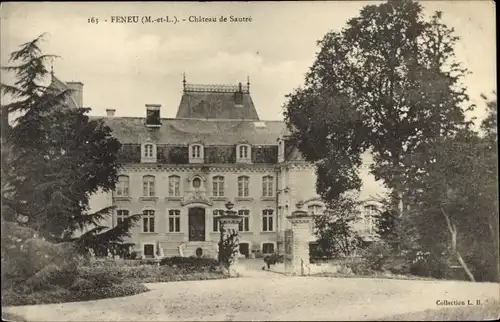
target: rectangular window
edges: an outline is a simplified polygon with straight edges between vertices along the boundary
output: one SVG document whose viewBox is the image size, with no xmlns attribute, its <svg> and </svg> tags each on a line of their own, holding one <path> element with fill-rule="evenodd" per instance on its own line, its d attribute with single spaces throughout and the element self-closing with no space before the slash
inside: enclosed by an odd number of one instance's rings
<svg viewBox="0 0 500 322">
<path fill-rule="evenodd" d="M 180 195 L 180 177 L 178 176 L 170 176 L 169 179 L 169 185 L 168 189 L 169 196 L 175 197 L 179 197 Z"/>
<path fill-rule="evenodd" d="M 180 232 L 180 210 L 169 210 L 169 232 Z"/>
<path fill-rule="evenodd" d="M 153 210 L 144 210 L 143 213 L 143 232 L 155 232 L 155 211 Z"/>
<path fill-rule="evenodd" d="M 213 196 L 216 197 L 223 197 L 224 195 L 224 177 L 220 176 L 217 176 L 213 178 Z"/>
<path fill-rule="evenodd" d="M 238 180 L 238 196 L 241 197 L 248 197 L 249 195 L 249 177 L 239 177 Z"/>
<path fill-rule="evenodd" d="M 262 192 L 264 197 L 271 197 L 275 196 L 272 194 L 274 193 L 273 188 L 273 177 L 271 176 L 265 176 L 264 178 L 263 176 L 262 187 Z"/>
<path fill-rule="evenodd" d="M 116 217 L 117 220 L 116 221 L 117 225 L 120 225 L 124 220 L 126 218 L 129 216 L 129 211 L 127 210 L 117 210 Z"/>
<path fill-rule="evenodd" d="M 270 254 L 274 253 L 274 244 L 272 243 L 263 243 L 262 246 L 262 253 L 265 254 Z"/>
<path fill-rule="evenodd" d="M 308 207 L 308 212 L 312 215 L 318 215 L 323 213 L 323 207 L 319 205 L 312 205 Z"/>
<path fill-rule="evenodd" d="M 116 196 L 127 197 L 129 196 L 129 177 L 127 176 L 119 176 L 115 191 L 116 195 Z"/>
<path fill-rule="evenodd" d="M 220 230 L 220 222 L 219 218 L 216 217 L 224 214 L 224 210 L 214 210 L 213 213 L 213 232 L 219 232 Z"/>
<path fill-rule="evenodd" d="M 144 176 L 143 179 L 143 196 L 148 197 L 154 197 L 155 195 L 155 178 L 152 176 Z"/>
<path fill-rule="evenodd" d="M 144 250 L 144 256 L 147 258 L 154 258 L 154 245 L 152 244 L 145 244 L 144 247 L 143 252 Z"/>
<path fill-rule="evenodd" d="M 242 217 L 243 219 L 239 224 L 239 231 L 243 232 L 247 232 L 250 230 L 249 227 L 249 210 L 239 210 L 238 213 L 238 215 Z"/>
<path fill-rule="evenodd" d="M 263 211 L 262 222 L 262 231 L 267 232 L 269 232 L 274 231 L 273 212 L 273 210 L 268 209 Z"/>
</svg>

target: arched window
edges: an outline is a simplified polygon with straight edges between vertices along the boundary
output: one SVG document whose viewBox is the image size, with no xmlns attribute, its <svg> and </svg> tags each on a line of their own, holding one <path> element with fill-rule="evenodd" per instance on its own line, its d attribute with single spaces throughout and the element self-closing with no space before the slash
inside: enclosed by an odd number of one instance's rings
<svg viewBox="0 0 500 322">
<path fill-rule="evenodd" d="M 129 195 L 129 177 L 124 175 L 120 175 L 118 178 L 118 181 L 115 190 L 115 195 L 119 197 L 128 197 Z"/>
<path fill-rule="evenodd" d="M 202 145 L 200 144 L 194 144 L 190 146 L 190 151 L 189 155 L 190 163 L 201 163 L 203 162 L 204 154 L 204 150 Z"/>
<path fill-rule="evenodd" d="M 249 177 L 247 176 L 241 176 L 239 177 L 238 178 L 238 197 L 248 197 L 249 195 Z"/>
<path fill-rule="evenodd" d="M 155 177 L 153 176 L 144 176 L 143 179 L 143 196 L 146 197 L 154 197 L 155 195 Z"/>
<path fill-rule="evenodd" d="M 199 145 L 193 145 L 192 148 L 192 152 L 191 156 L 194 158 L 200 158 L 201 156 L 201 146 Z"/>
<path fill-rule="evenodd" d="M 240 145 L 239 148 L 239 158 L 243 159 L 247 159 L 248 157 L 248 146 L 244 145 Z"/>
<path fill-rule="evenodd" d="M 172 197 L 179 197 L 180 195 L 180 177 L 175 175 L 171 175 L 173 176 L 169 176 L 168 181 L 168 195 Z"/>
<path fill-rule="evenodd" d="M 237 147 L 236 152 L 237 162 L 250 162 L 251 158 L 251 149 L 250 145 L 246 144 L 238 144 Z"/>
<path fill-rule="evenodd" d="M 142 147 L 141 162 L 146 163 L 155 163 L 156 161 L 156 145 L 153 143 L 148 143 L 143 143 Z"/>
<path fill-rule="evenodd" d="M 224 177 L 222 176 L 217 176 L 213 177 L 213 196 L 216 197 L 220 197 L 224 196 Z"/>
<path fill-rule="evenodd" d="M 272 197 L 274 196 L 274 192 L 273 185 L 274 181 L 272 176 L 264 176 L 262 180 L 262 193 L 263 197 Z"/>
</svg>

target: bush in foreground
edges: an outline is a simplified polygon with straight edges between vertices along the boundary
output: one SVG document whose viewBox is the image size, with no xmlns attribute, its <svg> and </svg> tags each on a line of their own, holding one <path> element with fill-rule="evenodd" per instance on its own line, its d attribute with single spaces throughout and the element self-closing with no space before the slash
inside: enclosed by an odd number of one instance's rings
<svg viewBox="0 0 500 322">
<path fill-rule="evenodd" d="M 130 281 L 146 283 L 161 282 L 184 281 L 218 279 L 228 278 L 221 270 L 219 266 L 207 265 L 204 266 L 198 263 L 199 266 L 187 264 L 188 265 L 174 265 L 170 266 L 166 264 L 168 259 L 165 258 L 164 265 L 146 265 L 142 264 L 136 265 L 124 265 L 121 263 L 113 261 L 105 262 L 97 262 L 90 266 L 82 267 L 81 270 L 87 274 L 98 273 L 104 276 L 108 276 L 112 278 L 118 278 Z M 202 262 L 210 263 L 210 261 L 200 260 Z"/>
<path fill-rule="evenodd" d="M 12 222 L 3 222 L 4 233 L 2 235 L 2 305 L 23 305 L 57 303 L 72 301 L 80 301 L 137 294 L 148 290 L 145 286 L 134 281 L 129 281 L 122 276 L 112 273 L 114 270 L 104 270 L 94 267 L 91 262 L 78 254 L 71 243 L 63 243 L 57 244 L 51 243 L 37 236 L 31 229 Z"/>
<path fill-rule="evenodd" d="M 125 283 L 115 284 L 107 287 L 95 288 L 89 287 L 89 285 L 82 283 L 69 289 L 58 287 L 32 292 L 25 292 L 20 288 L 15 289 L 13 288 L 2 291 L 2 306 L 9 306 L 45 304 L 84 301 L 126 296 L 142 293 L 148 291 L 147 287 L 140 283 L 132 282 L 123 282 Z"/>
</svg>

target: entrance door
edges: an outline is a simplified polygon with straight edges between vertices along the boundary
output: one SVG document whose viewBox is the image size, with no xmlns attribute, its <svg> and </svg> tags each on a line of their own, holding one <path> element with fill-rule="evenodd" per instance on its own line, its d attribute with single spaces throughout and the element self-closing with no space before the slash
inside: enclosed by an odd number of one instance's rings
<svg viewBox="0 0 500 322">
<path fill-rule="evenodd" d="M 189 229 L 189 241 L 205 241 L 205 208 L 194 207 L 189 209 L 188 217 Z"/>
</svg>

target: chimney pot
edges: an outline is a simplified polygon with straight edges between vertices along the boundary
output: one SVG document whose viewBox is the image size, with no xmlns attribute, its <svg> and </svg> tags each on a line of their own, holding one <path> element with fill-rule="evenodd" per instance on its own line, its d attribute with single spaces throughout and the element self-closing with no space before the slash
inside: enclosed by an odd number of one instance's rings
<svg viewBox="0 0 500 322">
<path fill-rule="evenodd" d="M 115 113 L 116 110 L 114 109 L 106 109 L 107 116 L 109 117 L 113 117 Z"/>
</svg>

